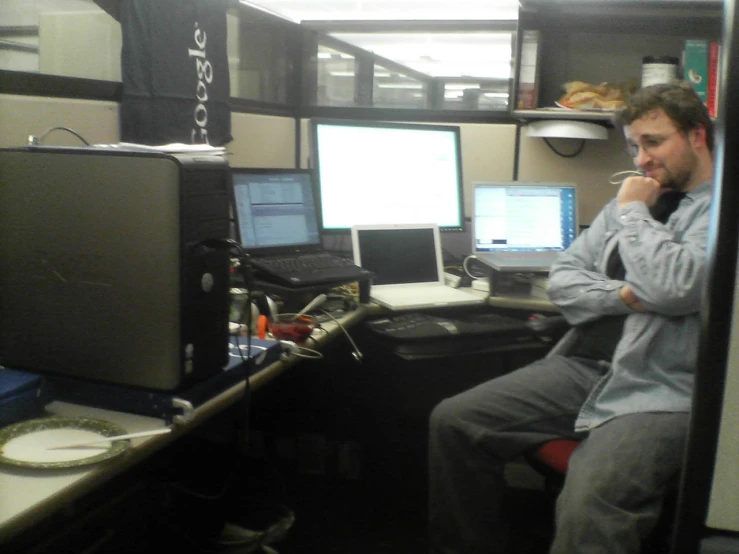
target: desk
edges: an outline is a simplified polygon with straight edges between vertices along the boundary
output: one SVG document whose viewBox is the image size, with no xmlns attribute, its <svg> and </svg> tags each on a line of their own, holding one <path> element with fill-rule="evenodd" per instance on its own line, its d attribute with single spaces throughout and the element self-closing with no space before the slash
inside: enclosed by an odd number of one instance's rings
<svg viewBox="0 0 739 554">
<path fill-rule="evenodd" d="M 132 440 L 131 447 L 122 455 L 103 463 L 91 466 L 60 471 L 2 467 L 0 471 L 0 546 L 115 477 L 131 469 L 239 400 L 244 395 L 245 383 L 241 381 L 196 408 L 189 421 L 174 426 L 173 431 L 169 434 Z M 69 416 L 84 416 L 106 420 L 118 424 L 131 432 L 163 428 L 165 423 L 160 419 L 56 401 L 50 404 L 47 409 L 51 414 Z M 252 391 L 273 380 L 300 361 L 299 357 L 291 355 L 262 369 L 248 380 Z M 327 332 L 315 332 L 315 343 L 318 348 L 344 334 L 335 322 L 329 322 L 322 325 Z M 341 324 L 347 328 L 364 319 L 367 308 L 361 307 L 341 319 Z"/>
<path fill-rule="evenodd" d="M 412 365 L 400 370 L 378 351 L 366 350 L 366 364 L 360 371 L 348 372 L 339 364 L 327 369 L 327 379 L 323 384 L 314 380 L 314 372 L 300 377 L 312 387 L 319 386 L 325 396 L 323 405 L 329 409 L 336 400 L 337 388 L 342 390 L 339 403 L 351 404 L 362 419 L 357 426 L 358 438 L 381 444 L 376 451 L 386 455 L 386 431 L 398 428 L 398 423 L 408 421 L 397 433 L 402 439 L 423 437 L 426 414 L 435 401 L 455 390 L 466 388 L 505 368 L 486 369 L 485 364 L 470 360 L 471 369 L 446 372 L 440 362 L 437 369 L 424 362 L 423 368 Z M 61 471 L 33 470 L 14 468 L 0 468 L 0 546 L 21 536 L 26 537 L 38 526 L 91 495 L 118 476 L 125 477 L 159 452 L 166 451 L 186 435 L 239 401 L 244 395 L 245 383 L 239 382 L 197 407 L 188 422 L 177 425 L 172 433 L 153 437 L 133 439 L 131 448 L 121 456 L 98 465 Z M 132 432 L 165 427 L 161 419 L 56 401 L 49 405 L 49 411 L 56 415 L 94 417 L 114 422 Z M 258 390 L 282 375 L 302 359 L 290 356 L 260 370 L 249 379 L 251 391 Z M 494 308 L 545 311 L 541 301 L 491 297 L 486 304 Z M 330 343 L 342 341 L 343 332 L 332 320 L 321 325 L 327 332 L 315 332 L 316 348 L 321 350 Z M 369 315 L 385 313 L 383 308 L 371 304 L 361 306 L 341 319 L 342 326 L 352 327 Z M 405 443 L 410 449 L 418 446 L 416 456 L 406 456 L 409 464 L 423 463 L 423 447 Z M 377 391 L 377 383 L 382 384 L 382 394 L 366 398 L 366 391 Z M 362 334 L 360 330 L 351 334 L 359 342 Z M 422 378 L 418 370 L 426 372 L 430 379 Z M 415 391 L 410 400 L 407 393 L 410 389 Z M 415 471 L 419 479 L 422 472 Z"/>
<path fill-rule="evenodd" d="M 488 296 L 486 301 L 487 305 L 494 308 L 518 310 L 524 310 L 533 313 L 545 312 L 553 314 L 559 312 L 558 308 L 548 300 L 535 298 L 528 295 L 522 295 L 520 296 Z"/>
</svg>

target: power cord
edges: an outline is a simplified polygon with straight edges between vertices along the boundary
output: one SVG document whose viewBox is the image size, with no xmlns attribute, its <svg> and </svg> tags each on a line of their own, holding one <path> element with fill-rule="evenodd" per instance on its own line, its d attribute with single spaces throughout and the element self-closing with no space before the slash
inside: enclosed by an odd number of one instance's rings
<svg viewBox="0 0 739 554">
<path fill-rule="evenodd" d="M 363 355 L 355 342 L 341 322 L 330 313 L 324 310 L 321 310 L 324 314 L 328 316 L 341 330 L 347 338 L 351 345 L 353 349 L 352 356 L 357 362 L 361 364 L 362 362 Z"/>
<path fill-rule="evenodd" d="M 299 345 L 292 341 L 284 340 L 280 340 L 279 343 L 283 348 L 283 352 L 281 356 L 281 359 L 285 360 L 292 356 L 305 359 L 323 359 L 323 354 L 316 350 Z"/>
<path fill-rule="evenodd" d="M 549 139 L 545 137 L 544 141 L 551 150 L 556 154 L 561 157 L 568 158 L 573 158 L 580 154 L 583 151 L 586 141 L 585 139 L 581 139 L 580 145 L 574 152 L 567 154 L 561 152 L 557 150 Z"/>
<path fill-rule="evenodd" d="M 36 146 L 41 145 L 43 140 L 52 132 L 58 130 L 62 130 L 72 134 L 82 141 L 86 146 L 90 146 L 90 143 L 81 135 L 75 131 L 67 127 L 60 126 L 56 126 L 48 129 L 38 137 L 34 135 L 29 135 L 26 143 L 30 146 Z"/>
</svg>

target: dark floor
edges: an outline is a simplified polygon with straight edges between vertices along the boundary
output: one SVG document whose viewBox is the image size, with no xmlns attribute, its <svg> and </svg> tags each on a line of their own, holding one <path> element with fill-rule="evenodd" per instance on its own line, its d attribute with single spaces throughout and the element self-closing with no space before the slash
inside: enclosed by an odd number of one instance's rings
<svg viewBox="0 0 739 554">
<path fill-rule="evenodd" d="M 286 464 L 269 462 L 265 459 L 251 459 L 247 462 L 248 474 L 229 476 L 225 490 L 217 478 L 210 483 L 180 482 L 171 484 L 171 516 L 167 518 L 174 526 L 167 535 L 183 541 L 179 548 L 192 552 L 234 554 L 271 552 L 257 549 L 251 537 L 242 544 L 225 545 L 219 538 L 224 521 L 252 531 L 264 531 L 269 538 L 264 542 L 280 554 L 425 554 L 428 550 L 426 540 L 425 491 L 390 478 L 384 485 L 374 476 L 357 476 L 351 479 L 339 478 L 330 474 L 307 475 Z M 545 554 L 551 515 L 539 492 L 514 490 L 506 502 L 512 522 L 514 539 L 510 554 Z"/>
<path fill-rule="evenodd" d="M 238 452 L 234 446 L 202 439 L 182 440 L 177 447 L 156 457 L 138 471 L 126 473 L 65 512 L 48 520 L 41 528 L 0 549 L 9 554 L 93 553 L 98 554 L 159 554 L 163 552 L 183 552 L 199 554 L 426 554 L 426 485 L 418 468 L 424 465 L 409 451 L 405 465 L 400 457 L 373 460 L 368 454 L 357 466 L 327 463 L 322 467 L 313 460 Z M 506 502 L 514 539 L 509 554 L 545 554 L 552 515 L 540 492 L 514 489 Z"/>
</svg>

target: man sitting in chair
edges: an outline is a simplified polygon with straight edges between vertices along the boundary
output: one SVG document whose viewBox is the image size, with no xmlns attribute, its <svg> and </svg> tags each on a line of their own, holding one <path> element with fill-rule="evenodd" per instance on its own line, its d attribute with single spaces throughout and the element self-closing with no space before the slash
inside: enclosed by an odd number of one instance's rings
<svg viewBox="0 0 739 554">
<path fill-rule="evenodd" d="M 706 250 L 713 175 L 713 125 L 704 105 L 687 82 L 648 86 L 635 92 L 616 116 L 640 174 L 625 178 L 616 196 L 554 264 L 549 275 L 549 297 L 582 337 L 566 356 L 554 355 L 440 402 L 431 415 L 429 445 L 429 524 L 431 551 L 436 554 L 513 554 L 506 546 L 501 500 L 504 493 L 503 464 L 553 439 L 582 439 L 571 458 L 565 482 L 557 502 L 552 554 L 635 554 L 657 521 L 667 484 L 680 472 L 687 433 L 699 339 L 701 298 L 706 272 Z"/>
</svg>

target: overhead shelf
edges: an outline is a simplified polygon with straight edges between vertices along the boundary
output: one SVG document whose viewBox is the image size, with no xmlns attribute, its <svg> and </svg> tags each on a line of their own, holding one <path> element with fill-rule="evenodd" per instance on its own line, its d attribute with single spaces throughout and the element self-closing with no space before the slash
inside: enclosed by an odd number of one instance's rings
<svg viewBox="0 0 739 554">
<path fill-rule="evenodd" d="M 622 90 L 633 90 L 641 86 L 642 60 L 648 56 L 668 56 L 681 59 L 687 39 L 711 41 L 721 40 L 722 4 L 716 0 L 663 0 L 613 0 L 607 3 L 594 0 L 522 0 L 519 17 L 511 115 L 521 121 L 554 120 L 592 122 L 612 129 L 614 112 L 610 110 L 571 110 L 555 106 L 563 99 L 567 83 L 582 82 L 595 86 L 604 85 Z"/>
<path fill-rule="evenodd" d="M 551 120 L 562 120 L 589 121 L 602 123 L 612 127 L 612 123 L 613 111 L 577 110 L 573 110 L 561 108 L 538 108 L 540 109 L 518 110 L 513 110 L 512 115 L 516 118 L 524 121 L 542 119 Z"/>
</svg>

